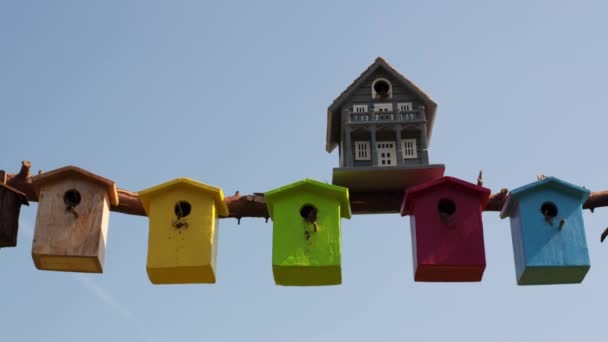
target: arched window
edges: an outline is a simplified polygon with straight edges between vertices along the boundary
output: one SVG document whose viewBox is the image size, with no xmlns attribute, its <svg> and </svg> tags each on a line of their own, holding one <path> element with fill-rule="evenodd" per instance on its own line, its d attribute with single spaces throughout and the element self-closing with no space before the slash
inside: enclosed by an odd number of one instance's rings
<svg viewBox="0 0 608 342">
<path fill-rule="evenodd" d="M 382 78 L 377 78 L 372 84 L 372 98 L 375 99 L 388 99 L 392 98 L 392 86 L 390 82 L 386 79 Z"/>
</svg>

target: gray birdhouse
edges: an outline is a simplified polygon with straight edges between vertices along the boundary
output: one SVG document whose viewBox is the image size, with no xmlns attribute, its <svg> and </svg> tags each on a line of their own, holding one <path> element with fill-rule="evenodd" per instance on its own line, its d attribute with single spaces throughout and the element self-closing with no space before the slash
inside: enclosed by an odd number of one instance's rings
<svg viewBox="0 0 608 342">
<path fill-rule="evenodd" d="M 437 105 L 426 93 L 392 67 L 383 59 L 379 57 L 328 107 L 326 152 L 331 152 L 338 146 L 340 157 L 340 166 L 333 170 L 333 183 L 357 191 L 402 191 L 408 187 L 420 184 L 443 176 L 445 167 L 441 164 L 429 165 L 428 147 L 434 122 Z"/>
<path fill-rule="evenodd" d="M 29 205 L 25 194 L 1 182 L 0 183 L 0 247 L 15 247 L 17 244 L 18 224 L 21 205 Z"/>
</svg>

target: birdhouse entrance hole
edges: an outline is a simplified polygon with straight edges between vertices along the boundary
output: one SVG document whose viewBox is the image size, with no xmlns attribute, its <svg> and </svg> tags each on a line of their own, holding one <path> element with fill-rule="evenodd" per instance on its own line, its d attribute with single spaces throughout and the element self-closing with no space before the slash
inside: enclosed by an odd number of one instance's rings
<svg viewBox="0 0 608 342">
<path fill-rule="evenodd" d="M 76 190 L 72 189 L 73 190 L 69 190 L 64 193 L 64 202 L 68 208 L 75 208 L 81 201 L 81 197 L 80 193 Z"/>
<path fill-rule="evenodd" d="M 191 206 L 189 202 L 185 201 L 180 201 L 176 203 L 174 210 L 175 214 L 179 220 L 180 219 L 186 217 L 191 214 Z"/>
<path fill-rule="evenodd" d="M 550 221 L 551 220 L 557 216 L 558 212 L 557 206 L 554 203 L 550 202 L 546 202 L 542 204 L 541 209 L 540 209 L 546 220 Z"/>
<path fill-rule="evenodd" d="M 439 214 L 443 217 L 449 217 L 453 215 L 456 209 L 455 202 L 449 199 L 441 199 L 438 203 L 438 208 Z"/>
<path fill-rule="evenodd" d="M 390 86 L 386 81 L 380 80 L 374 83 L 374 89 L 376 93 L 379 97 L 384 98 L 388 96 L 390 90 Z"/>
<path fill-rule="evenodd" d="M 301 217 L 310 222 L 314 222 L 316 221 L 317 209 L 314 205 L 306 204 L 300 209 L 300 213 Z"/>
</svg>

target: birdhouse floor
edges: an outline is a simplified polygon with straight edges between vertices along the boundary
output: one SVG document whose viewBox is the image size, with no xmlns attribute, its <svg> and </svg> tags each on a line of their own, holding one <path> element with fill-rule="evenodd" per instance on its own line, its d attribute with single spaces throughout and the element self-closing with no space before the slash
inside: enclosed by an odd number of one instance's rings
<svg viewBox="0 0 608 342">
<path fill-rule="evenodd" d="M 293 286 L 309 286 L 332 285 L 337 285 L 341 284 L 341 265 L 325 266 L 283 266 L 273 265 L 273 272 L 276 285 Z"/>
<path fill-rule="evenodd" d="M 590 267 L 589 265 L 582 265 L 578 266 L 527 266 L 520 277 L 517 285 L 540 285 L 563 284 L 574 284 L 581 283 L 586 275 Z"/>
<path fill-rule="evenodd" d="M 422 264 L 417 267 L 415 274 L 415 281 L 426 282 L 478 282 L 482 280 L 483 274 L 485 269 L 485 265 L 426 265 Z"/>
<path fill-rule="evenodd" d="M 351 191 L 368 192 L 381 191 L 398 191 L 402 192 L 406 189 L 444 176 L 445 167 L 442 163 L 430 165 L 401 167 L 362 167 L 340 168 L 333 168 L 332 184 L 347 187 Z"/>
<path fill-rule="evenodd" d="M 101 262 L 97 256 L 76 256 L 54 255 L 41 255 L 33 254 L 34 263 L 38 269 L 43 270 L 55 271 L 74 272 L 97 273 L 102 273 L 102 266 Z"/>
<path fill-rule="evenodd" d="M 204 283 L 216 283 L 215 271 L 211 265 L 203 265 L 201 266 L 172 267 L 160 268 L 154 268 L 148 267 L 147 271 L 150 281 L 154 284 L 181 284 Z"/>
</svg>

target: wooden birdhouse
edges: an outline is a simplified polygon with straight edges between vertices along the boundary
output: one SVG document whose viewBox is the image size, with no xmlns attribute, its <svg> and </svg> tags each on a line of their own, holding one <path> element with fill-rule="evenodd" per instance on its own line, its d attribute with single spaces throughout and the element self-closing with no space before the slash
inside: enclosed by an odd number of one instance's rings
<svg viewBox="0 0 608 342">
<path fill-rule="evenodd" d="M 413 257 L 416 281 L 451 282 L 481 281 L 486 266 L 482 218 L 481 214 L 489 199 L 490 190 L 452 177 L 444 177 L 412 188 L 407 190 L 402 205 L 401 216 L 410 215 Z"/>
<path fill-rule="evenodd" d="M 33 261 L 38 269 L 45 270 L 102 273 L 107 239 L 110 207 L 118 205 L 118 196 L 116 187 L 114 182 L 74 166 L 68 166 L 32 177 L 32 182 L 39 201 L 32 250 Z"/>
<path fill-rule="evenodd" d="M 301 181 L 266 192 L 265 197 L 269 213 L 273 221 L 273 271 L 275 283 L 279 285 L 311 286 L 320 285 L 335 285 L 341 283 L 341 241 L 340 224 L 341 218 L 350 218 L 351 214 L 348 189 L 323 183 L 308 179 Z"/>
<path fill-rule="evenodd" d="M 21 205 L 28 205 L 27 196 L 23 193 L 5 184 L 0 181 L 0 247 L 15 247 L 17 243 L 18 225 L 20 209 Z"/>
<path fill-rule="evenodd" d="M 406 188 L 421 184 L 442 177 L 445 167 L 441 164 L 430 164 L 428 151 L 437 109 L 437 104 L 420 88 L 383 59 L 379 57 L 334 100 L 327 110 L 327 128 L 326 149 L 330 154 L 334 149 L 339 148 L 339 167 L 333 170 L 332 184 L 347 187 L 353 192 L 402 191 Z"/>
<path fill-rule="evenodd" d="M 511 191 L 501 211 L 501 218 L 510 217 L 517 281 L 519 285 L 555 284 L 581 283 L 590 267 L 590 262 L 585 233 L 582 212 L 582 205 L 590 194 L 589 190 L 576 186 L 553 177 L 548 177 Z"/>
<path fill-rule="evenodd" d="M 148 246 L 147 271 L 150 281 L 155 284 L 215 283 L 216 279 L 215 269 L 216 261 L 218 230 L 218 216 L 228 216 L 228 209 L 224 201 L 223 193 L 221 189 L 186 178 L 179 178 L 139 192 L 140 199 L 149 218 L 150 224 Z"/>
</svg>

